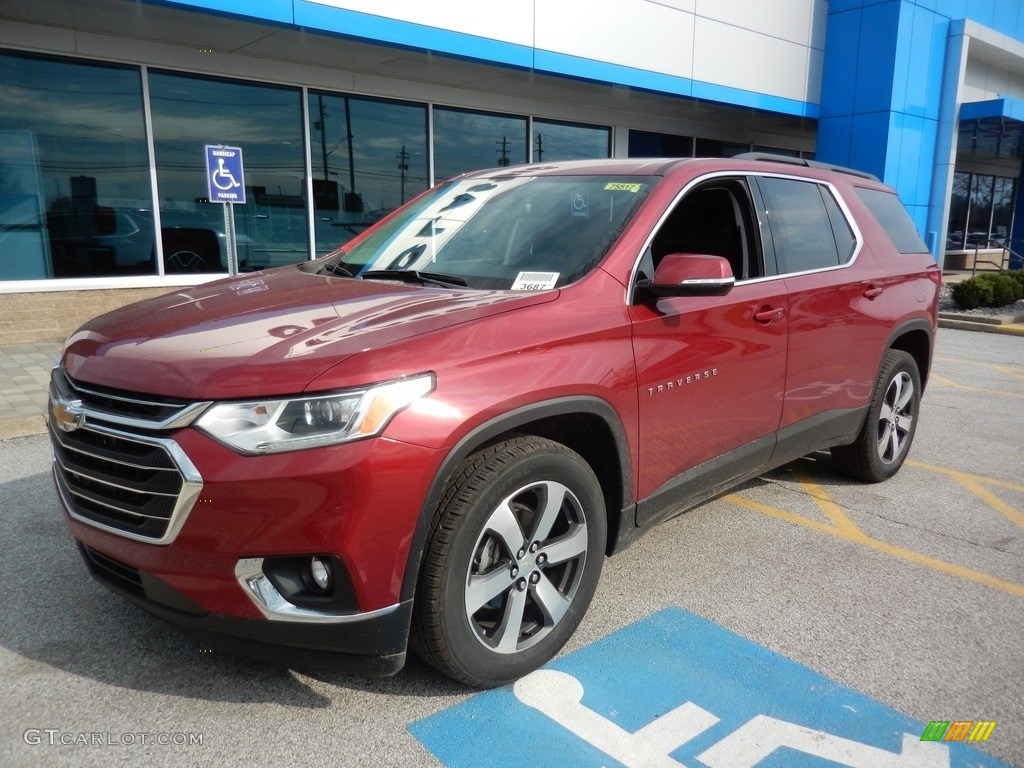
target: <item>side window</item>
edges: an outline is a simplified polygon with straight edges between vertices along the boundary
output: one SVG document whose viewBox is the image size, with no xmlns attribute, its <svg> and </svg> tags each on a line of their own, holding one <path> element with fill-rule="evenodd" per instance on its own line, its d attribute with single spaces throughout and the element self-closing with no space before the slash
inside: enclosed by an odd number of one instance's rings
<svg viewBox="0 0 1024 768">
<path fill-rule="evenodd" d="M 838 266 L 852 258 L 856 241 L 845 218 L 828 188 L 816 182 L 770 177 L 760 177 L 758 183 L 767 213 L 778 266 L 780 273 L 794 273 Z"/>
<path fill-rule="evenodd" d="M 762 276 L 761 260 L 754 228 L 751 202 L 746 183 L 739 179 L 716 179 L 699 186 L 689 192 L 677 203 L 652 240 L 650 254 L 655 268 L 661 258 L 670 253 L 689 253 L 721 256 L 729 261 L 736 280 L 742 280 Z"/>
<path fill-rule="evenodd" d="M 856 239 L 847 220 L 829 189 L 824 187 L 819 187 L 831 224 L 840 264 L 845 263 L 851 259 L 854 253 L 856 245 Z"/>
<path fill-rule="evenodd" d="M 900 200 L 895 193 L 859 187 L 855 191 L 887 233 L 899 253 L 927 253 L 927 247 L 921 238 L 912 220 Z"/>
</svg>

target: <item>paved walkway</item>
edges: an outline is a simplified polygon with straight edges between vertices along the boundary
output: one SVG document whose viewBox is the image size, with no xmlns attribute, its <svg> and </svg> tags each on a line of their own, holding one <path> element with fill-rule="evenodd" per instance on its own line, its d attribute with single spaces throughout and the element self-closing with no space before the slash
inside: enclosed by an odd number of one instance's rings
<svg viewBox="0 0 1024 768">
<path fill-rule="evenodd" d="M 0 440 L 43 433 L 45 429 L 44 420 L 50 371 L 60 355 L 61 341 L 0 345 Z M 939 320 L 940 327 L 1013 334 L 1024 337 L 1024 315 L 1004 319 L 1001 324 L 973 316 L 943 313 Z"/>
<path fill-rule="evenodd" d="M 29 343 L 0 346 L 0 439 L 36 434 L 44 431 L 43 415 L 45 411 L 50 371 L 58 359 L 62 344 L 55 341 Z"/>
</svg>

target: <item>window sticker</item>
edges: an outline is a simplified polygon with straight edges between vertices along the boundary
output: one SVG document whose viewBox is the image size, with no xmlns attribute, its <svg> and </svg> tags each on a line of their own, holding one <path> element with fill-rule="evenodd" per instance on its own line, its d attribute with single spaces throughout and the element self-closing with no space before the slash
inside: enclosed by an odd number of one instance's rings
<svg viewBox="0 0 1024 768">
<path fill-rule="evenodd" d="M 638 183 L 622 183 L 610 182 L 605 185 L 604 190 L 607 191 L 625 191 L 633 193 L 639 193 L 641 190 L 643 185 Z"/>
<path fill-rule="evenodd" d="M 560 273 L 556 272 L 520 272 L 511 286 L 511 290 L 526 291 L 539 291 L 554 288 L 559 277 Z"/>
<path fill-rule="evenodd" d="M 578 218 L 589 218 L 589 196 L 580 192 L 576 192 L 571 197 L 570 203 L 571 211 L 571 217 Z"/>
</svg>

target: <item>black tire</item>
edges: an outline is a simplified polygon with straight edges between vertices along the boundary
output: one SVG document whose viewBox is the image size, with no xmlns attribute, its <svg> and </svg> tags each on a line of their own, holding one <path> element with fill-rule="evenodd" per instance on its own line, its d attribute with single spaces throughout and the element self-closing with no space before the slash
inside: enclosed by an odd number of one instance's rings
<svg viewBox="0 0 1024 768">
<path fill-rule="evenodd" d="M 833 447 L 831 451 L 834 463 L 845 473 L 869 482 L 881 482 L 891 477 L 899 470 L 907 456 L 915 434 L 919 414 L 922 391 L 919 371 L 915 359 L 909 354 L 899 350 L 889 350 L 883 359 L 865 423 L 856 441 L 850 445 Z"/>
<path fill-rule="evenodd" d="M 560 650 L 578 626 L 594 594 L 604 559 L 607 525 L 602 489 L 591 468 L 581 457 L 563 445 L 541 438 L 521 435 L 467 457 L 448 480 L 430 531 L 415 603 L 410 643 L 416 654 L 451 678 L 476 687 L 493 687 L 515 680 L 544 664 Z"/>
</svg>

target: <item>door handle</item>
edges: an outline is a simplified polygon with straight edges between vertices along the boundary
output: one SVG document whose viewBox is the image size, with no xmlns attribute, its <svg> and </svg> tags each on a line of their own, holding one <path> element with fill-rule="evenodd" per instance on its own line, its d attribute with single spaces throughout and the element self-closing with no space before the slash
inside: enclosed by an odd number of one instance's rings
<svg viewBox="0 0 1024 768">
<path fill-rule="evenodd" d="M 869 283 L 863 292 L 863 297 L 874 300 L 884 292 L 882 288 L 872 283 Z"/>
<path fill-rule="evenodd" d="M 770 308 L 772 307 L 766 307 L 754 313 L 754 318 L 758 323 L 767 324 L 782 318 L 784 314 L 784 309 L 781 307 Z"/>
</svg>

